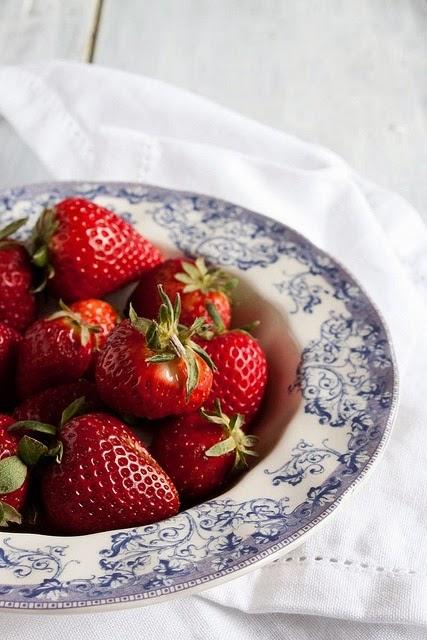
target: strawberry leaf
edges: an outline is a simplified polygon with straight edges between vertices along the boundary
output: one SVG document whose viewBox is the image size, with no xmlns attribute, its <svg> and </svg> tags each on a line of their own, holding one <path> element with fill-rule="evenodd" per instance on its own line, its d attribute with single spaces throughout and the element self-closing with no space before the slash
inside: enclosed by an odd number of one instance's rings
<svg viewBox="0 0 427 640">
<path fill-rule="evenodd" d="M 22 518 L 18 511 L 8 504 L 6 502 L 0 501 L 0 527 L 7 527 L 9 523 L 21 524 Z"/>
<path fill-rule="evenodd" d="M 3 240 L 7 238 L 13 234 L 18 230 L 27 222 L 28 218 L 23 218 L 12 222 L 2 229 L 0 231 L 0 240 Z"/>
<path fill-rule="evenodd" d="M 48 451 L 48 447 L 39 441 L 25 434 L 21 439 L 18 446 L 18 453 L 21 460 L 28 466 L 33 466 L 37 464 L 41 458 L 45 456 Z"/>
<path fill-rule="evenodd" d="M 78 415 L 80 415 L 85 412 L 86 404 L 86 398 L 83 396 L 76 399 L 67 406 L 62 413 L 61 417 L 60 426 L 61 427 L 67 422 Z"/>
<path fill-rule="evenodd" d="M 199 377 L 199 370 L 197 362 L 195 357 L 194 352 L 190 346 L 185 349 L 185 362 L 187 371 L 186 392 L 187 400 L 197 385 Z"/>
<path fill-rule="evenodd" d="M 14 492 L 24 484 L 27 474 L 27 466 L 15 455 L 0 460 L 0 494 L 6 494 Z"/>
<path fill-rule="evenodd" d="M 206 451 L 205 450 L 205 455 L 209 457 L 218 457 L 226 454 L 236 449 L 236 443 L 233 437 L 231 436 L 217 443 L 211 447 Z"/>
<path fill-rule="evenodd" d="M 55 426 L 50 424 L 40 422 L 31 420 L 23 420 L 15 423 L 8 427 L 8 431 L 12 432 L 22 430 L 28 430 L 51 435 L 55 435 L 57 430 Z"/>
</svg>

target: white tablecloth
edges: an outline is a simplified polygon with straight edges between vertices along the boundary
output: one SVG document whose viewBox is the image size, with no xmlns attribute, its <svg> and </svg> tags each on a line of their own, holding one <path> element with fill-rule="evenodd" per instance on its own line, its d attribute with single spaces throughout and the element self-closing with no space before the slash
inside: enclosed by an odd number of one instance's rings
<svg viewBox="0 0 427 640">
<path fill-rule="evenodd" d="M 7 118 L 56 179 L 90 179 L 139 181 L 212 194 L 275 217 L 300 231 L 351 269 L 380 307 L 390 327 L 398 359 L 401 381 L 401 403 L 392 438 L 380 465 L 359 490 L 306 544 L 272 565 L 195 596 L 137 610 L 92 615 L 32 617 L 0 613 L 0 627 L 7 640 L 49 638 L 129 639 L 148 635 L 152 638 L 245 638 L 355 638 L 408 639 L 425 637 L 427 621 L 427 496 L 427 431 L 425 426 L 427 411 L 426 355 L 427 232 L 417 213 L 401 198 L 365 181 L 332 152 L 319 148 L 239 116 L 208 101 L 155 80 L 98 67 L 59 62 L 24 68 L 0 67 L 0 114 Z"/>
</svg>

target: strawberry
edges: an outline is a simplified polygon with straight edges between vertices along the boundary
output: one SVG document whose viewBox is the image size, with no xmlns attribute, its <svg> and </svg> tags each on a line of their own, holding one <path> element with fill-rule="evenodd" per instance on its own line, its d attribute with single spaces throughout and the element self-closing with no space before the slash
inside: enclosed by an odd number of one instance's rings
<svg viewBox="0 0 427 640">
<path fill-rule="evenodd" d="M 268 376 L 266 356 L 257 340 L 246 331 L 242 329 L 225 330 L 211 305 L 208 310 L 215 319 L 216 329 L 207 340 L 199 339 L 199 343 L 216 365 L 210 394 L 204 406 L 209 409 L 213 407 L 216 399 L 220 400 L 225 413 L 231 415 L 238 413 L 244 415 L 246 426 L 250 423 L 260 407 L 265 391 Z"/>
<path fill-rule="evenodd" d="M 6 415 L 0 414 L 0 526 L 4 527 L 10 522 L 21 523 L 21 517 L 19 512 L 22 508 L 24 504 L 28 488 L 27 467 L 18 456 L 18 447 L 19 439 L 13 434 L 8 432 L 8 427 L 14 423 L 14 419 Z"/>
<path fill-rule="evenodd" d="M 0 407 L 4 408 L 8 406 L 12 405 L 15 393 L 14 384 L 16 364 L 18 353 L 18 347 L 21 337 L 19 333 L 4 323 L 0 322 Z"/>
<path fill-rule="evenodd" d="M 89 324 L 82 315 L 61 303 L 61 310 L 43 319 L 36 321 L 27 331 L 19 346 L 16 384 L 18 396 L 22 399 L 35 394 L 44 389 L 64 383 L 75 381 L 88 374 L 95 363 L 98 347 L 98 339 L 102 344 L 105 339 L 106 324 L 103 330 L 101 326 Z M 104 309 L 106 305 L 110 310 L 108 317 L 115 313 L 107 303 L 99 301 L 99 305 Z M 87 317 L 92 318 L 92 306 L 91 311 Z M 80 302 L 80 309 L 85 304 Z"/>
<path fill-rule="evenodd" d="M 155 434 L 150 451 L 157 461 L 174 481 L 182 500 L 188 503 L 207 498 L 220 489 L 233 470 L 246 466 L 246 455 L 257 455 L 251 448 L 256 442 L 255 436 L 244 435 L 242 428 L 244 420 L 238 413 L 230 418 L 222 412 L 220 403 L 216 402 L 216 411 L 211 414 L 204 411 L 168 419 Z"/>
<path fill-rule="evenodd" d="M 128 223 L 114 213 L 103 207 L 82 198 L 68 198 L 43 212 L 36 225 L 33 252 L 33 262 L 44 270 L 49 291 L 55 296 L 69 302 L 84 298 L 97 298 L 114 291 L 139 278 L 143 272 L 161 262 L 162 258 L 158 249 L 142 236 Z"/>
<path fill-rule="evenodd" d="M 0 321 L 22 332 L 34 321 L 36 312 L 35 296 L 32 292 L 32 272 L 30 258 L 26 249 L 22 244 L 8 237 L 15 233 L 27 220 L 22 219 L 10 224 L 0 231 Z"/>
<path fill-rule="evenodd" d="M 14 410 L 14 416 L 17 421 L 31 420 L 55 425 L 60 422 L 63 411 L 75 400 L 85 396 L 86 407 L 86 411 L 92 411 L 102 408 L 102 404 L 98 396 L 95 384 L 88 381 L 82 380 L 75 382 L 69 383 L 46 389 L 28 398 L 19 406 Z"/>
<path fill-rule="evenodd" d="M 237 284 L 237 280 L 222 270 L 214 267 L 207 267 L 203 258 L 199 257 L 195 260 L 179 258 L 167 260 L 144 274 L 130 298 L 130 302 L 138 314 L 151 319 L 156 317 L 160 301 L 157 286 L 161 284 L 169 298 L 174 299 L 179 292 L 181 299 L 181 322 L 186 325 L 190 325 L 196 318 L 203 317 L 209 322 L 209 315 L 206 309 L 206 304 L 211 302 L 215 305 L 225 327 L 229 327 L 231 320 L 230 292 Z"/>
<path fill-rule="evenodd" d="M 120 528 L 146 525 L 174 515 L 179 511 L 179 496 L 172 482 L 128 427 L 116 418 L 104 413 L 91 413 L 70 420 L 61 427 L 59 435 L 63 449 L 62 461 L 51 464 L 44 472 L 41 484 L 41 496 L 48 520 L 62 533 L 79 535 Z"/>
<path fill-rule="evenodd" d="M 105 345 L 107 336 L 120 321 L 120 317 L 116 310 L 108 303 L 102 300 L 94 299 L 76 301 L 68 307 L 75 313 L 79 315 L 81 319 L 89 325 L 97 326 L 98 330 L 94 335 L 97 345 L 97 347 L 100 351 Z"/>
<path fill-rule="evenodd" d="M 180 298 L 177 294 L 174 307 L 160 285 L 159 290 L 162 303 L 160 307 L 158 321 L 139 318 L 131 306 L 129 320 L 123 321 L 108 337 L 106 346 L 99 356 L 96 372 L 96 383 L 101 399 L 108 405 L 120 412 L 140 417 L 155 418 L 184 413 L 191 413 L 201 406 L 209 394 L 212 382 L 212 363 L 205 353 L 191 338 L 204 324 L 203 319 L 197 319 L 189 329 L 179 324 L 180 312 Z"/>
</svg>

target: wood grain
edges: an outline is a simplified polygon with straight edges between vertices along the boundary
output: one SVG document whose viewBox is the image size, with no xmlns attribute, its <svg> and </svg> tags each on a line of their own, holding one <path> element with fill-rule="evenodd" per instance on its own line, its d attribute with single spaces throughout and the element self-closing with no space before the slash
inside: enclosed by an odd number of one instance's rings
<svg viewBox="0 0 427 640">
<path fill-rule="evenodd" d="M 355 2 L 335 0 L 155 0 L 103 0 L 98 29 L 94 28 L 100 0 L 0 0 L 0 63 L 19 63 L 59 57 L 80 60 L 89 51 L 95 62 L 152 76 L 202 94 L 258 120 L 334 149 L 365 176 L 408 197 L 427 216 L 427 166 L 425 88 L 427 49 L 427 4 L 422 0 L 359 0 Z M 0 185 L 45 179 L 48 174 L 4 122 L 0 120 Z M 94 30 L 97 37 L 89 41 Z"/>
<path fill-rule="evenodd" d="M 358 0 L 354 3 L 334 0 L 176 0 L 104 0 L 103 18 L 98 37 L 95 62 L 149 75 L 197 92 L 256 119 L 334 149 L 365 176 L 404 195 L 421 209 L 427 209 L 427 153 L 426 148 L 427 120 L 424 106 L 427 50 L 427 4 L 422 0 L 386 2 L 382 0 Z"/>
</svg>

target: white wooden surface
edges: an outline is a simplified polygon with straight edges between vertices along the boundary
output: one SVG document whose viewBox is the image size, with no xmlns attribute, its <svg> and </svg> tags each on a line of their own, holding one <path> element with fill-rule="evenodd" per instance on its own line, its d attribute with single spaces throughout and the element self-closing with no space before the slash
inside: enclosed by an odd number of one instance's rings
<svg viewBox="0 0 427 640">
<path fill-rule="evenodd" d="M 425 107 L 427 44 L 427 3 L 422 0 L 218 0 L 104 0 L 94 52 L 94 62 L 149 75 L 197 92 L 261 121 L 334 149 L 365 176 L 401 193 L 427 217 L 427 119 Z M 15 63 L 52 57 L 84 59 L 94 14 L 96 0 L 0 0 L 0 63 Z M 47 178 L 46 173 L 4 123 L 0 123 L 0 185 Z"/>
</svg>

